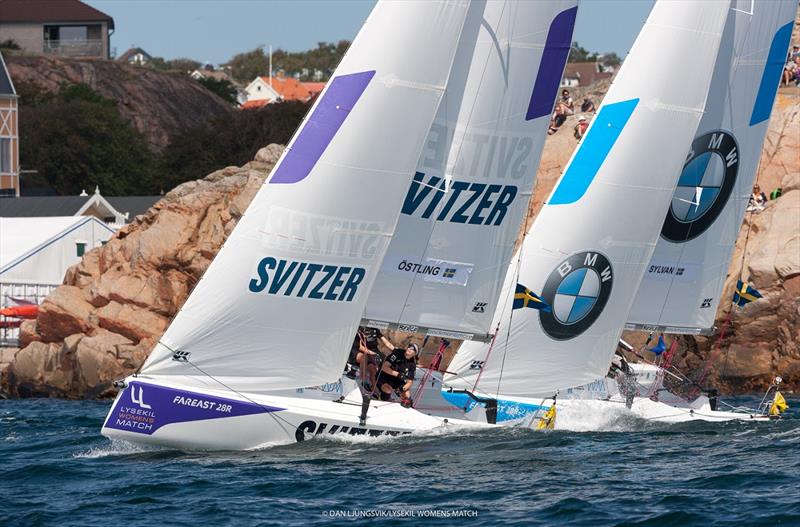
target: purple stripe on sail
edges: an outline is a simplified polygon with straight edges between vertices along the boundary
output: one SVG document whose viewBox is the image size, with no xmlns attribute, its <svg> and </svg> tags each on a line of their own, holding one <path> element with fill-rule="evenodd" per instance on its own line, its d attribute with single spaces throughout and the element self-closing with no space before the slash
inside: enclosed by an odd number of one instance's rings
<svg viewBox="0 0 800 527">
<path fill-rule="evenodd" d="M 575 20 L 578 7 L 573 7 L 558 14 L 551 23 L 527 112 L 526 120 L 530 120 L 551 114 L 558 92 L 560 82 L 569 53 Z"/>
<path fill-rule="evenodd" d="M 344 122 L 375 74 L 375 70 L 339 76 L 333 79 L 319 102 L 269 182 L 270 183 L 296 183 L 307 177 Z"/>
</svg>

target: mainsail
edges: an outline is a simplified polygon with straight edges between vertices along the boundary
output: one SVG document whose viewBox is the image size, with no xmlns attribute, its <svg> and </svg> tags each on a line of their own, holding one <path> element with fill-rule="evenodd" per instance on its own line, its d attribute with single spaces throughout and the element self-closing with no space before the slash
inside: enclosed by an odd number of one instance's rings
<svg viewBox="0 0 800 527">
<path fill-rule="evenodd" d="M 470 10 L 444 98 L 428 136 L 401 211 L 400 221 L 367 304 L 364 323 L 380 327 L 395 326 L 407 331 L 466 339 L 486 337 L 497 302 L 497 294 L 529 201 L 551 113 L 569 51 L 577 9 L 575 0 L 540 2 L 506 1 L 476 2 Z"/>
<path fill-rule="evenodd" d="M 674 333 L 706 333 L 712 330 L 725 279 L 755 177 L 772 107 L 789 45 L 797 2 L 793 0 L 756 1 L 738 0 L 729 12 L 705 110 L 687 158 L 651 261 L 646 271 L 628 319 L 627 329 L 659 330 Z"/>
<path fill-rule="evenodd" d="M 657 2 L 588 131 L 524 241 L 517 271 L 512 264 L 500 304 L 499 328 L 492 346 L 474 342 L 464 343 L 448 369 L 455 372 L 444 379 L 449 386 L 470 389 L 477 389 L 484 393 L 524 396 L 551 396 L 558 389 L 587 383 L 606 373 L 645 267 L 649 262 L 664 218 L 660 212 L 669 206 L 685 156 L 701 118 L 729 4 L 728 0 L 699 2 Z M 530 309 L 537 303 L 513 301 L 527 290 L 537 294 L 550 308 Z"/>
<path fill-rule="evenodd" d="M 397 221 L 403 199 L 443 93 L 469 6 L 465 1 L 448 2 L 379 2 L 274 170 L 146 362 L 141 373 L 164 380 L 200 380 L 206 373 L 231 389 L 255 392 L 323 383 L 339 378 L 369 293 Z"/>
</svg>

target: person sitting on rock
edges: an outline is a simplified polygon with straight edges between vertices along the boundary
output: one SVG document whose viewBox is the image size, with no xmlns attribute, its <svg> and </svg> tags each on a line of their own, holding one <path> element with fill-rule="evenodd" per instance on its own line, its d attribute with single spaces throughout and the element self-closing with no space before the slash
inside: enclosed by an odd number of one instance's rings
<svg viewBox="0 0 800 527">
<path fill-rule="evenodd" d="M 563 125 L 566 120 L 567 116 L 567 109 L 565 105 L 561 103 L 557 103 L 550 124 L 548 131 L 548 135 L 552 135 L 558 131 L 558 128 Z"/>
<path fill-rule="evenodd" d="M 761 191 L 759 185 L 757 184 L 753 186 L 753 191 L 749 199 L 748 204 L 746 211 L 749 212 L 759 213 L 764 210 L 767 202 L 767 198 L 765 193 Z"/>
<path fill-rule="evenodd" d="M 596 111 L 595 104 L 588 97 L 583 99 L 583 101 L 581 105 L 581 112 L 586 113 L 593 113 Z"/>
<path fill-rule="evenodd" d="M 577 123 L 574 128 L 574 136 L 579 142 L 585 134 L 587 129 L 588 129 L 589 123 L 585 116 L 580 116 Z"/>
<path fill-rule="evenodd" d="M 397 393 L 401 399 L 401 404 L 405 407 L 412 407 L 412 401 L 410 392 L 416 370 L 416 358 L 418 351 L 418 346 L 411 342 L 405 349 L 392 346 L 393 350 L 384 361 L 377 381 L 380 391 L 380 400 L 390 400 L 392 393 Z"/>
<path fill-rule="evenodd" d="M 574 102 L 570 94 L 569 90 L 563 89 L 560 104 L 564 105 L 564 110 L 566 115 L 574 115 Z"/>
</svg>

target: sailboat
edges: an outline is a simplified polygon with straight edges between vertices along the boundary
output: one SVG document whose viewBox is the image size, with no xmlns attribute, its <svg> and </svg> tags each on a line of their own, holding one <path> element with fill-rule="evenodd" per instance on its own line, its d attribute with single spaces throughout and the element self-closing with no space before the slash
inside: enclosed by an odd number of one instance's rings
<svg viewBox="0 0 800 527">
<path fill-rule="evenodd" d="M 554 396 L 560 389 L 589 383 L 605 375 L 663 225 L 663 212 L 669 208 L 687 152 L 703 115 L 730 4 L 729 0 L 697 3 L 657 1 L 586 134 L 524 240 L 507 273 L 495 319 L 495 337 L 493 343 L 464 342 L 445 374 L 443 396 L 468 411 L 491 400 L 498 414 L 512 418 Z"/>
<path fill-rule="evenodd" d="M 732 1 L 727 17 L 703 115 L 685 161 L 653 254 L 637 292 L 625 325 L 626 329 L 689 334 L 710 334 L 728 266 L 756 172 L 759 157 L 791 33 L 796 4 L 790 0 L 779 2 L 752 2 Z M 664 380 L 674 376 L 680 383 L 687 380 L 660 366 L 643 362 L 630 365 L 636 396 L 629 402 L 627 393 L 621 393 L 617 382 L 603 375 L 584 385 L 561 391 L 560 399 L 565 406 L 586 405 L 588 400 L 607 402 L 611 406 L 629 405 L 634 413 L 648 419 L 667 422 L 689 421 L 766 420 L 773 418 L 766 403 L 755 409 L 731 407 L 726 411 L 717 409 L 718 401 L 714 390 L 689 400 L 672 394 L 664 388 Z M 763 397 L 777 393 L 780 377 Z M 621 340 L 620 346 L 630 352 L 637 351 Z"/>
<path fill-rule="evenodd" d="M 729 12 L 704 114 L 687 157 L 655 250 L 631 309 L 625 329 L 678 334 L 714 335 L 714 323 L 729 265 L 757 171 L 758 164 L 793 27 L 796 5 L 792 0 L 762 1 L 733 1 Z M 765 403 L 756 408 L 733 407 L 717 399 L 716 390 L 703 390 L 698 381 L 645 361 L 632 366 L 637 380 L 638 396 L 633 399 L 631 410 L 644 418 L 670 422 L 693 420 L 719 421 L 736 420 L 768 420 L 776 417 Z M 565 394 L 565 399 L 575 395 L 598 398 L 618 403 L 625 401 L 614 381 L 603 379 Z M 665 380 L 672 380 L 672 384 L 688 386 L 691 399 L 671 393 L 663 385 Z M 764 395 L 762 403 L 778 392 L 781 380 L 779 376 Z"/>
<path fill-rule="evenodd" d="M 486 248 L 449 251 L 439 245 L 439 229 L 472 227 L 475 238 L 497 240 L 497 250 L 510 252 L 533 182 L 533 176 L 569 49 L 576 12 L 576 0 L 543 3 L 510 1 L 502 2 L 379 2 L 277 165 L 139 372 L 120 382 L 121 389 L 101 430 L 106 437 L 186 449 L 247 449 L 287 441 L 301 441 L 319 434 L 386 435 L 481 424 L 383 401 L 371 401 L 367 408 L 360 387 L 342 374 L 353 336 L 365 313 L 406 330 L 418 331 L 382 304 L 380 292 L 370 295 L 374 287 L 389 287 L 386 303 L 399 302 L 409 315 L 418 294 L 430 299 L 449 292 L 467 306 L 479 289 L 494 287 L 502 278 L 481 256 Z M 476 317 L 465 322 L 462 314 L 439 317 L 424 328 L 430 333 L 482 336 L 489 324 Z M 404 233 L 419 227 L 427 229 L 431 248 L 403 246 Z M 392 297 L 393 287 L 418 288 L 400 300 Z M 412 315 L 426 322 L 438 306 L 426 313 L 418 310 Z M 488 142 L 482 162 L 477 153 Z M 399 256 L 408 264 L 397 270 Z"/>
</svg>

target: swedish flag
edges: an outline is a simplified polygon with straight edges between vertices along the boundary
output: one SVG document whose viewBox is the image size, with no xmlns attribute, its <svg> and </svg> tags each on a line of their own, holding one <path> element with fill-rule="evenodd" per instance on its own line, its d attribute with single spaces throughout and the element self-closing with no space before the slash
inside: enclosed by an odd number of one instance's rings
<svg viewBox="0 0 800 527">
<path fill-rule="evenodd" d="M 737 281 L 737 289 L 734 294 L 733 301 L 737 306 L 741 307 L 750 302 L 763 297 L 757 290 L 741 280 Z"/>
<path fill-rule="evenodd" d="M 541 310 L 547 312 L 551 312 L 551 306 L 544 301 L 534 293 L 521 284 L 517 284 L 514 297 L 512 309 L 517 309 L 527 307 Z"/>
</svg>

